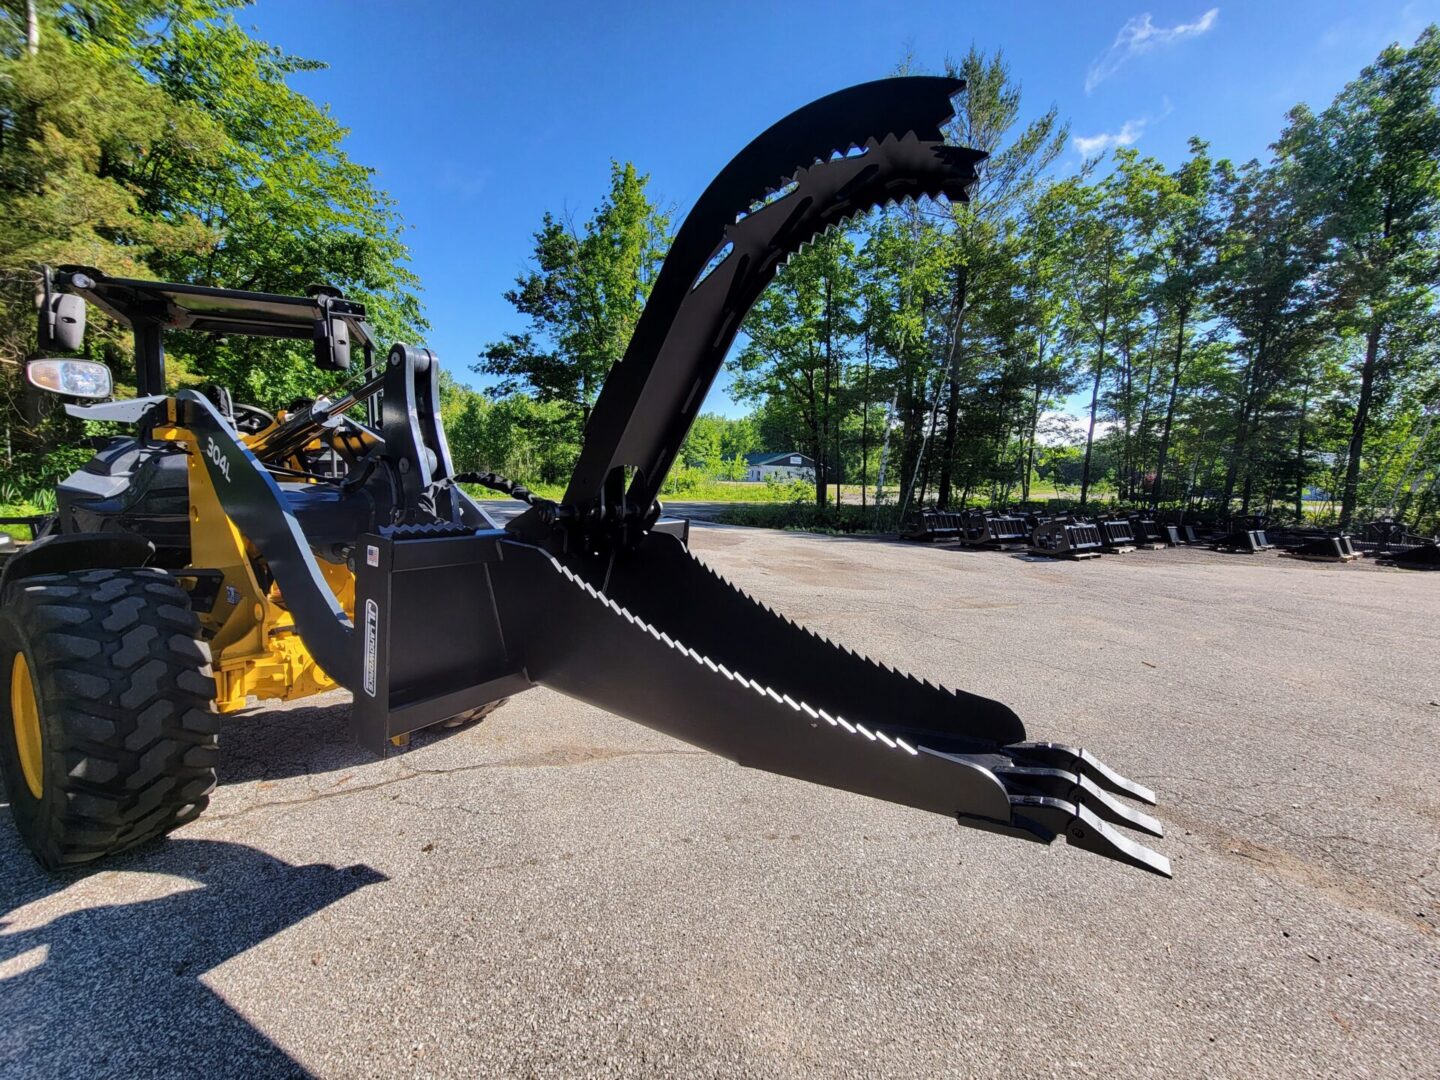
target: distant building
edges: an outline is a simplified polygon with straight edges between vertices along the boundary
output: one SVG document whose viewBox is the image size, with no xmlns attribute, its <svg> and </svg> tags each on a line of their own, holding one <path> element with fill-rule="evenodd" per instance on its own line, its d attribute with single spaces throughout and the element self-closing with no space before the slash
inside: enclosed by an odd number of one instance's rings
<svg viewBox="0 0 1440 1080">
<path fill-rule="evenodd" d="M 779 481 L 798 479 L 814 482 L 816 475 L 815 461 L 810 457 L 797 452 L 780 453 L 760 452 L 745 455 L 747 469 L 746 480 L 750 482 L 762 482 L 772 477 Z"/>
</svg>

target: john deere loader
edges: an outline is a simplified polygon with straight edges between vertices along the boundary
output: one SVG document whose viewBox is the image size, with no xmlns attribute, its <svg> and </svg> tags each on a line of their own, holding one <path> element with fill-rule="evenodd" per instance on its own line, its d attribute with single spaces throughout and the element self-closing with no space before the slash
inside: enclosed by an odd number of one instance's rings
<svg viewBox="0 0 1440 1080">
<path fill-rule="evenodd" d="M 925 196 L 964 200 L 984 154 L 944 143 L 958 79 L 896 78 L 843 90 L 797 111 L 757 137 L 709 184 L 680 229 L 622 360 L 612 369 L 592 413 L 565 497 L 551 503 L 495 475 L 456 475 L 439 417 L 439 360 L 425 347 L 377 342 L 362 304 L 324 287 L 300 297 L 117 278 L 75 265 L 45 272 L 39 343 L 48 354 L 79 352 L 89 305 L 133 330 L 138 397 L 113 401 L 105 366 L 53 354 L 28 365 L 30 383 L 68 398 L 71 415 L 134 426 L 58 486 L 55 513 L 9 553 L 0 572 L 0 763 L 17 830 L 45 867 L 68 867 L 126 849 L 193 819 L 207 807 L 227 716 L 258 700 L 290 700 L 344 686 L 353 694 L 353 736 L 378 754 L 415 731 L 466 716 L 534 686 L 545 686 L 754 768 L 944 815 L 964 826 L 1046 844 L 1056 839 L 1163 876 L 1169 863 L 1129 834 L 1161 835 L 1158 823 L 1133 805 L 1154 798 L 1083 750 L 1028 738 L 1020 718 L 1002 703 L 918 679 L 816 636 L 741 592 L 687 551 L 687 524 L 665 518 L 656 496 L 745 316 L 785 260 L 815 236 L 881 204 Z M 309 340 L 319 368 L 335 372 L 337 392 L 274 415 L 215 387 L 166 391 L 164 342 L 171 331 Z M 458 486 L 468 481 L 505 490 L 530 506 L 502 528 Z"/>
</svg>

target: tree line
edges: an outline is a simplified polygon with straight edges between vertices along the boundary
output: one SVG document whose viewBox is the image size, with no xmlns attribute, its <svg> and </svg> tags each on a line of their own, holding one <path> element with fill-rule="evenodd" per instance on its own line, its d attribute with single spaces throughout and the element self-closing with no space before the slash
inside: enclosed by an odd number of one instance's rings
<svg viewBox="0 0 1440 1080">
<path fill-rule="evenodd" d="M 1440 268 L 1440 30 L 1390 46 L 1319 111 L 1297 105 L 1277 124 L 1277 137 L 1264 160 L 1233 162 L 1214 155 L 1203 139 L 1176 165 L 1122 149 L 1076 168 L 1066 159 L 1071 133 L 1056 108 L 1029 115 L 1002 55 L 973 50 L 946 69 L 967 81 L 948 135 L 955 142 L 987 151 L 970 202 L 892 206 L 820 238 L 790 261 L 751 313 L 729 362 L 730 393 L 750 414 L 742 419 L 703 416 L 685 445 L 675 476 L 739 477 L 745 453 L 800 449 L 823 478 L 844 484 L 846 501 L 883 502 L 890 509 L 1013 504 L 1060 496 L 1158 507 L 1265 513 L 1348 524 L 1391 512 L 1431 529 L 1440 515 L 1440 376 L 1436 376 L 1435 283 Z M 105 0 L 0 7 L 0 409 L 4 416 L 5 483 L 42 488 L 86 453 L 76 447 L 84 432 L 55 411 L 37 417 L 25 394 L 20 368 L 32 350 L 36 263 L 94 265 L 112 273 L 292 293 L 323 279 L 366 302 L 383 339 L 417 340 L 425 326 L 396 207 L 341 146 L 346 129 L 315 103 L 290 88 L 288 75 L 318 66 L 249 36 L 233 19 L 234 0 Z M 678 216 L 649 193 L 648 177 L 630 163 L 614 163 L 605 195 L 586 219 L 547 214 L 536 233 L 529 267 L 506 295 L 524 325 L 481 348 L 472 369 L 488 381 L 483 394 L 450 379 L 445 386 L 445 412 L 459 466 L 499 470 L 531 484 L 563 482 L 608 368 L 623 353 Z M 281 406 L 333 386 L 288 342 L 182 337 L 170 348 L 172 382 L 228 384 L 238 399 Z M 88 348 L 124 380 L 129 336 L 98 318 Z M 815 485 L 818 507 L 835 506 L 841 488 Z"/>
</svg>

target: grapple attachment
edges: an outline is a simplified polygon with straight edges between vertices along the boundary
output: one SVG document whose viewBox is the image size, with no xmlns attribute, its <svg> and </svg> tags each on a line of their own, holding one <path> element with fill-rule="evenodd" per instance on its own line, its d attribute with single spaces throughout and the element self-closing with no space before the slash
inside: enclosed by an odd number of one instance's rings
<svg viewBox="0 0 1440 1080">
<path fill-rule="evenodd" d="M 561 504 L 539 501 L 502 531 L 447 530 L 366 537 L 367 557 L 357 571 L 357 615 L 363 610 L 366 664 L 356 709 L 363 739 L 377 747 L 397 733 L 534 683 L 549 687 L 751 767 L 945 815 L 966 826 L 1045 843 L 1055 838 L 1167 877 L 1169 862 L 1127 834 L 1161 835 L 1160 824 L 1132 804 L 1154 798 L 1080 749 L 1029 740 L 1016 713 L 998 702 L 914 678 L 818 637 L 756 602 L 693 558 L 654 498 L 749 308 L 789 255 L 823 231 L 884 202 L 925 195 L 964 199 L 982 153 L 944 145 L 942 131 L 962 83 L 952 79 L 907 77 L 854 87 L 798 111 L 758 138 L 715 179 L 681 228 L 624 357 L 613 369 L 593 411 L 576 471 Z M 446 639 L 411 647 L 411 638 L 438 624 L 456 628 Z M 474 603 L 474 589 L 488 590 L 489 604 Z"/>
</svg>

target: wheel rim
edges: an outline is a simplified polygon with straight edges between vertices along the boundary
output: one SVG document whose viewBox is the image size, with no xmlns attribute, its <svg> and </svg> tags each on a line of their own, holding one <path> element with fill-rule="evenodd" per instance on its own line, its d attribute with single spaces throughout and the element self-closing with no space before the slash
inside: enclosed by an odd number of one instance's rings
<svg viewBox="0 0 1440 1080">
<path fill-rule="evenodd" d="M 41 798 L 43 790 L 42 740 L 38 705 L 29 666 L 22 654 L 17 652 L 14 657 L 10 683 L 10 706 L 21 772 L 32 796 L 37 799 Z"/>
</svg>

